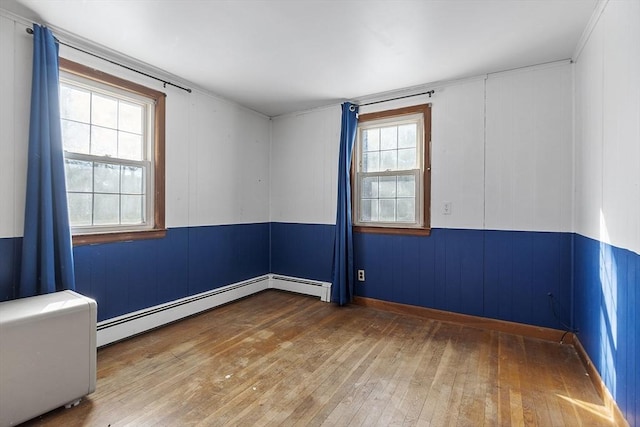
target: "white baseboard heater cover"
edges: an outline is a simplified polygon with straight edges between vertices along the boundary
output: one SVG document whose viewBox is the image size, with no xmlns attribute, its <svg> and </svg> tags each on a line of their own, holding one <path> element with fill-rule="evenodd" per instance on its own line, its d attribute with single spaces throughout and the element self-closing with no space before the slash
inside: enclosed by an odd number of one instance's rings
<svg viewBox="0 0 640 427">
<path fill-rule="evenodd" d="M 0 303 L 0 427 L 15 425 L 62 406 L 73 403 L 96 390 L 96 330 L 97 306 L 95 301 L 71 291 L 63 291 L 54 293 L 8 301 Z"/>
<path fill-rule="evenodd" d="M 268 289 L 269 277 L 266 275 L 218 288 L 198 294 L 116 317 L 99 322 L 97 326 L 97 346 L 101 347 L 139 334 L 216 307 Z"/>
<path fill-rule="evenodd" d="M 270 277 L 270 288 L 310 295 L 319 297 L 324 302 L 331 302 L 331 283 L 288 276 L 272 274 Z"/>
<path fill-rule="evenodd" d="M 101 347 L 133 336 L 187 317 L 248 296 L 269 289 L 277 289 L 320 297 L 323 302 L 330 302 L 331 292 L 331 283 L 280 275 L 269 274 L 218 288 L 198 294 L 144 309 L 99 322 L 97 326 L 97 346 Z"/>
</svg>

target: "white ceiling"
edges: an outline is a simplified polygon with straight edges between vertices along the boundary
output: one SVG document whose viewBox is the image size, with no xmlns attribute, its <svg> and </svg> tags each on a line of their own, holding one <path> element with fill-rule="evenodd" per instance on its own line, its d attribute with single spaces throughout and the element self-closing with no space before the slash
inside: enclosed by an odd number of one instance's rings
<svg viewBox="0 0 640 427">
<path fill-rule="evenodd" d="M 269 116 L 273 116 L 409 87 L 570 58 L 595 8 L 597 0 L 192 0 L 0 0 L 0 6 L 31 20 L 49 25 L 126 55 L 180 77 L 200 87 Z"/>
</svg>

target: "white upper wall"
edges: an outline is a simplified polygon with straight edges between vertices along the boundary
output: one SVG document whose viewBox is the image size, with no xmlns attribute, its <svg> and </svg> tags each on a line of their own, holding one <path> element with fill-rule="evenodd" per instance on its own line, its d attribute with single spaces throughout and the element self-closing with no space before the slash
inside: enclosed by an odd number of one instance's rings
<svg viewBox="0 0 640 427">
<path fill-rule="evenodd" d="M 572 150 L 573 105 L 571 65 L 566 62 L 488 75 L 486 91 L 486 200 L 486 228 L 502 230 L 563 231 L 568 233 L 572 228 Z"/>
<path fill-rule="evenodd" d="M 452 83 L 435 89 L 435 94 L 430 98 L 424 95 L 362 107 L 360 111 L 366 113 L 428 103 L 432 104 L 431 161 L 432 165 L 431 178 L 431 227 L 439 228 L 482 229 L 484 224 L 484 133 L 485 111 L 484 107 L 485 87 L 485 77 Z M 450 203 L 450 214 L 445 215 L 443 211 L 445 203 Z"/>
<path fill-rule="evenodd" d="M 484 221 L 484 176 L 485 168 L 483 155 L 484 149 L 484 78 L 441 88 L 433 99 L 432 108 L 432 141 L 431 150 L 432 168 L 431 179 L 432 183 L 431 196 L 431 226 L 435 228 L 451 228 L 482 229 Z M 445 202 L 450 203 L 451 213 L 446 215 L 443 212 Z"/>
<path fill-rule="evenodd" d="M 609 1 L 590 35 L 575 64 L 576 133 L 575 166 L 576 175 L 575 196 L 575 231 L 583 235 L 640 253 L 640 48 L 640 1 Z"/>
<path fill-rule="evenodd" d="M 433 98 L 420 97 L 378 105 L 379 110 L 415 103 L 432 102 L 432 227 L 548 231 L 574 231 L 637 251 L 640 247 L 640 159 L 640 61 L 637 47 L 640 43 L 640 4 L 636 2 L 609 2 L 575 65 L 575 155 L 572 155 L 572 65 L 561 63 L 496 74 L 437 87 Z M 335 220 L 336 179 L 340 123 L 339 105 L 275 118 L 273 122 L 257 113 L 202 92 L 187 93 L 174 88 L 163 89 L 161 84 L 107 63 L 61 47 L 62 56 L 167 92 L 167 226 L 172 227 L 245 223 L 270 221 L 333 224 Z M 0 237 L 22 236 L 27 149 L 30 79 L 32 39 L 24 30 L 26 25 L 0 14 L 0 201 Z M 442 214 L 443 202 L 452 202 L 452 215 Z M 375 107 L 362 107 L 364 113 Z"/>
<path fill-rule="evenodd" d="M 274 222 L 286 222 L 328 224 L 335 223 L 335 209 L 337 194 L 337 178 L 341 116 L 341 106 L 334 106 L 307 112 L 289 115 L 274 119 L 272 125 L 271 162 L 270 220 Z"/>
<path fill-rule="evenodd" d="M 431 224 L 433 228 L 451 228 L 550 231 L 571 231 L 572 209 L 572 86 L 570 63 L 564 62 L 550 65 L 491 75 L 487 78 L 470 79 L 438 87 L 433 97 L 420 96 L 361 108 L 361 113 L 390 109 L 430 102 L 432 107 L 432 175 Z M 271 220 L 279 222 L 335 224 L 336 181 L 340 127 L 340 106 L 273 119 L 271 195 Z M 443 215 L 444 202 L 451 202 L 451 214 Z"/>
<path fill-rule="evenodd" d="M 191 94 L 169 86 L 164 89 L 161 83 L 68 48 L 61 46 L 60 56 L 167 93 L 166 132 L 166 226 L 175 227 L 264 222 L 269 220 L 269 171 L 270 119 L 235 104 L 195 90 Z M 12 17 L 0 16 L 0 140 L 0 238 L 22 236 L 25 192 L 30 98 L 32 51 L 33 39 L 25 31 L 26 26 Z"/>
<path fill-rule="evenodd" d="M 24 26 L 17 24 L 12 20 L 0 15 L 0 94 L 0 238 L 7 237 L 22 236 L 23 231 L 26 179 L 26 170 L 28 147 L 28 136 L 30 101 L 32 48 L 33 40 L 24 30 Z"/>
</svg>

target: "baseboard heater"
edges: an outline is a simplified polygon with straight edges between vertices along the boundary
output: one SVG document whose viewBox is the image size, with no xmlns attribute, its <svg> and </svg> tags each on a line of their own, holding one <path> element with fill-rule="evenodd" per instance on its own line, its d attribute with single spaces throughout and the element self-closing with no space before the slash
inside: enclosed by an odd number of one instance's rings
<svg viewBox="0 0 640 427">
<path fill-rule="evenodd" d="M 100 322 L 97 326 L 97 343 L 98 347 L 110 344 L 187 317 L 268 289 L 278 289 L 320 297 L 322 301 L 330 301 L 330 283 L 278 275 L 268 274 L 170 302 L 141 310 Z"/>
<path fill-rule="evenodd" d="M 331 283 L 314 280 L 304 279 L 280 275 L 271 275 L 270 286 L 272 288 L 309 295 L 318 296 L 323 302 L 330 302 L 331 298 Z"/>
<path fill-rule="evenodd" d="M 93 392 L 96 386 L 96 327 L 97 307 L 95 301 L 71 291 L 63 291 L 54 293 L 8 301 L 0 303 L 0 427 L 13 426 L 64 405 L 69 406 L 77 404 L 82 397 Z"/>
</svg>

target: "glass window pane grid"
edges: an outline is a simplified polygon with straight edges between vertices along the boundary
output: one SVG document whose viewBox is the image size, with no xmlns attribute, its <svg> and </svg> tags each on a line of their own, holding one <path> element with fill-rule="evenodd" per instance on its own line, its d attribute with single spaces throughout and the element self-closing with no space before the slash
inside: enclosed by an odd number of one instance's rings
<svg viewBox="0 0 640 427">
<path fill-rule="evenodd" d="M 361 148 L 360 168 L 362 172 L 393 171 L 409 170 L 417 167 L 419 162 L 418 153 L 418 141 L 417 122 L 392 126 L 382 126 L 369 128 L 362 131 L 360 140 Z M 407 144 L 407 138 L 401 138 L 401 129 L 405 136 L 408 134 L 413 137 L 413 144 Z M 377 135 L 375 143 L 371 143 L 371 135 Z M 406 132 L 410 127 L 413 132 Z"/>
<path fill-rule="evenodd" d="M 81 88 L 77 88 L 71 84 L 64 84 L 65 89 L 72 93 L 76 92 L 88 95 L 88 112 L 83 114 L 76 114 L 76 116 L 87 116 L 88 120 L 82 120 L 62 119 L 70 123 L 78 123 L 89 126 L 88 139 L 88 149 L 79 151 L 76 147 L 65 146 L 65 148 L 76 148 L 72 151 L 94 157 L 90 153 L 94 152 L 99 157 L 108 157 L 114 160 L 120 158 L 120 143 L 121 135 L 139 136 L 141 146 L 144 138 L 144 126 L 143 122 L 144 106 L 139 104 L 123 101 L 116 97 Z M 123 167 L 116 162 L 110 163 L 91 161 L 91 192 L 69 191 L 70 196 L 84 194 L 91 197 L 91 221 L 82 220 L 82 224 L 70 224 L 84 226 L 107 225 L 123 225 L 123 205 L 122 196 L 141 197 L 140 221 L 133 223 L 137 225 L 144 225 L 146 213 L 144 206 L 145 192 L 143 187 L 138 191 L 122 192 L 122 182 L 124 178 Z M 96 178 L 95 169 L 99 165 L 107 165 L 116 166 L 118 170 L 117 189 L 113 188 L 109 191 L 99 191 L 96 187 Z M 138 106 L 140 110 L 139 123 L 138 127 L 140 132 L 131 131 L 134 125 L 130 124 L 128 129 L 120 130 L 120 104 L 125 103 L 130 108 Z M 96 218 L 96 209 L 99 209 L 101 203 L 109 202 L 115 205 L 116 196 L 118 209 L 110 214 L 106 213 L 104 218 L 112 218 L 108 221 L 101 221 Z M 95 107 L 101 103 L 112 110 L 106 112 L 107 116 L 101 118 L 96 116 Z M 145 150 L 139 147 L 137 155 L 131 160 L 143 160 Z M 97 140 L 95 139 L 97 135 L 102 135 L 103 146 L 96 146 Z M 144 168 L 140 167 L 142 172 L 139 186 L 144 187 Z M 102 176 L 103 180 L 109 180 L 108 176 Z M 133 222 L 127 221 L 128 225 Z M 98 119 L 98 124 L 94 123 Z M 96 197 L 96 195 L 105 197 Z"/>
<path fill-rule="evenodd" d="M 139 156 L 133 160 L 146 160 L 146 151 L 143 146 L 145 138 L 145 125 L 144 121 L 146 106 L 140 103 L 136 103 L 132 101 L 121 99 L 116 95 L 88 89 L 72 83 L 64 83 L 60 85 L 63 88 L 88 94 L 90 98 L 88 104 L 89 111 L 87 121 L 81 121 L 75 120 L 68 118 L 62 118 L 66 121 L 81 123 L 90 125 L 88 153 L 93 153 L 95 141 L 95 131 L 106 134 L 110 131 L 115 132 L 115 146 L 111 147 L 107 153 L 98 151 L 97 155 L 107 155 L 113 158 L 131 158 L 129 157 L 120 157 L 120 135 L 140 136 L 140 145 Z M 104 121 L 96 123 L 94 119 L 94 98 L 114 101 L 116 105 L 115 116 L 115 125 L 110 125 Z M 140 108 L 139 125 L 138 124 L 139 132 L 133 131 L 131 127 L 122 129 L 119 122 L 121 118 L 120 109 L 121 104 L 127 108 L 136 107 Z M 73 152 L 79 152 L 70 149 L 66 143 L 64 149 Z"/>
<path fill-rule="evenodd" d="M 144 225 L 146 222 L 146 195 L 144 183 L 146 166 L 133 167 L 127 165 L 123 166 L 116 163 L 94 162 L 81 162 L 84 163 L 91 163 L 89 168 L 91 175 L 90 180 L 91 188 L 84 191 L 68 191 L 71 200 L 75 196 L 86 195 L 91 197 L 91 220 L 80 223 L 74 222 L 75 215 L 70 211 L 71 226 L 102 226 L 107 225 L 111 226 L 128 225 Z M 95 173 L 97 165 L 118 166 L 118 192 L 113 192 L 96 190 L 96 177 Z M 101 196 L 113 196 L 118 198 L 118 221 L 102 222 L 96 220 L 96 208 L 97 204 L 96 195 Z M 123 221 L 122 202 L 123 197 L 139 197 L 141 200 L 139 222 Z M 125 168 L 140 170 L 140 192 L 126 192 L 122 191 L 122 184 Z M 70 165 L 77 161 L 68 158 L 66 159 L 67 169 L 67 182 L 69 182 L 69 177 Z M 113 212 L 111 218 L 116 217 Z"/>
<path fill-rule="evenodd" d="M 73 114 L 62 115 L 63 122 L 80 124 L 87 127 L 87 139 L 84 143 L 84 135 L 76 136 L 76 145 L 70 149 L 65 145 L 65 158 L 91 162 L 99 162 L 133 166 L 141 169 L 142 173 L 138 173 L 137 182 L 133 182 L 133 187 L 128 189 L 121 187 L 117 198 L 130 197 L 136 199 L 128 205 L 133 206 L 140 202 L 140 219 L 133 224 L 123 218 L 123 212 L 119 210 L 119 220 L 112 226 L 92 226 L 96 223 L 95 212 L 91 212 L 92 219 L 72 228 L 74 233 L 89 233 L 148 229 L 152 224 L 148 223 L 148 218 L 153 218 L 154 204 L 151 198 L 154 193 L 153 137 L 154 131 L 151 126 L 154 122 L 154 103 L 149 97 L 78 76 L 61 72 L 61 86 L 68 90 L 76 90 L 81 96 L 86 107 L 79 110 L 86 111 L 76 118 Z M 102 123 L 102 128 L 115 131 L 117 136 L 114 141 L 116 152 L 109 156 L 95 156 L 90 154 L 90 134 L 92 125 L 97 127 L 98 123 L 91 123 L 91 100 L 94 94 L 117 102 L 117 110 L 113 116 L 117 123 Z M 94 198 L 102 192 L 91 192 L 87 193 L 68 191 L 69 198 L 76 196 Z M 96 200 L 90 200 L 90 206 L 94 205 Z M 93 179 L 88 179 L 89 182 L 93 185 Z M 124 150 L 119 146 L 125 144 Z M 138 189 L 139 184 L 145 187 Z M 121 199 L 118 203 L 123 207 Z M 123 158 L 116 158 L 114 154 Z"/>
<path fill-rule="evenodd" d="M 359 221 L 363 223 L 390 223 L 415 224 L 417 216 L 416 207 L 416 175 L 417 169 L 408 173 L 392 174 L 388 172 L 384 173 L 374 173 L 360 174 L 359 182 L 360 188 L 360 200 Z M 409 213 L 406 207 L 412 205 L 413 209 Z M 405 185 L 413 180 L 413 185 Z"/>
<path fill-rule="evenodd" d="M 356 174 L 355 198 L 357 203 L 353 210 L 357 213 L 355 225 L 412 228 L 422 227 L 423 215 L 422 197 L 423 187 L 422 177 L 424 165 L 423 152 L 428 141 L 424 141 L 424 120 L 421 112 L 409 115 L 383 118 L 361 123 L 358 128 Z M 396 180 L 394 197 L 385 197 L 380 183 L 376 187 L 379 192 L 376 196 L 372 191 L 371 182 L 385 176 L 393 176 Z M 371 144 L 368 138 L 369 134 L 377 134 L 376 144 Z M 380 203 L 387 203 L 387 219 Z M 381 129 L 386 129 L 387 135 L 386 142 L 381 134 Z M 379 216 L 371 215 L 374 205 Z M 362 180 L 369 180 L 368 188 Z"/>
</svg>

